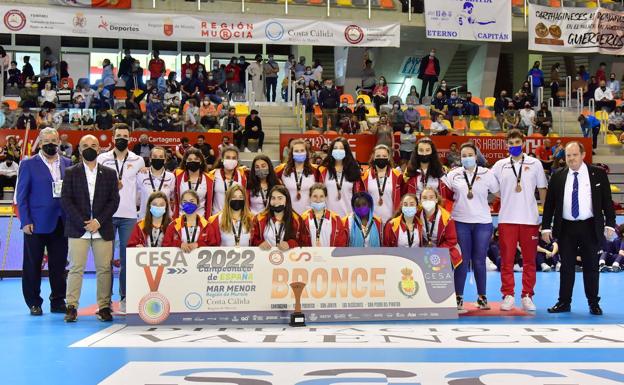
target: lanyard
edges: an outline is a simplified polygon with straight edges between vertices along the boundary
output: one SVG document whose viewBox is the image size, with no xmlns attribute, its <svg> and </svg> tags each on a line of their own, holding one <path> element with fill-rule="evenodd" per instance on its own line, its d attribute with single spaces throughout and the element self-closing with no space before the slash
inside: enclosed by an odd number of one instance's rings
<svg viewBox="0 0 624 385">
<path fill-rule="evenodd" d="M 242 231 L 242 217 L 240 221 L 239 219 L 238 232 L 236 230 L 235 221 L 232 221 L 232 225 L 233 233 L 235 240 L 235 246 L 239 246 L 240 244 L 241 235 Z"/>
<path fill-rule="evenodd" d="M 183 219 L 185 231 L 187 239 L 187 243 L 194 243 L 198 226 L 196 222 L 196 226 L 193 226 L 193 230 L 192 237 L 190 236 L 188 226 L 187 228 L 186 221 L 187 221 L 186 216 L 184 216 Z M 197 218 L 196 221 L 198 220 Z"/>
<path fill-rule="evenodd" d="M 427 187 L 427 185 L 429 178 L 429 167 L 424 173 L 421 168 L 420 172 L 421 170 L 421 180 L 422 188 L 420 191 L 424 190 L 425 187 Z M 424 180 L 423 178 L 424 176 Z"/>
<path fill-rule="evenodd" d="M 263 205 L 265 207 L 267 206 L 268 190 L 263 190 L 261 186 L 259 192 L 259 193 L 262 199 Z"/>
<path fill-rule="evenodd" d="M 323 222 L 325 218 L 325 209 L 322 216 L 319 224 L 316 217 L 313 212 L 313 218 L 315 226 L 316 232 L 316 246 L 320 246 L 321 231 L 322 231 Z"/>
<path fill-rule="evenodd" d="M 128 157 L 128 153 L 126 153 L 126 154 L 123 161 L 121 166 L 121 170 L 120 170 L 117 158 L 115 154 L 113 152 L 114 157 L 115 165 L 118 176 L 119 181 L 121 181 L 123 176 L 124 168 L 124 166 L 126 162 Z"/>
<path fill-rule="evenodd" d="M 466 171 L 463 171 L 463 175 L 468 187 L 468 193 L 467 195 L 468 199 L 473 199 L 474 195 L 472 191 L 475 180 L 478 173 L 478 166 L 476 166 L 475 169 L 473 176 L 471 181 L 469 181 L 467 176 Z"/>
<path fill-rule="evenodd" d="M 295 169 L 295 179 L 297 191 L 296 199 L 298 202 L 301 198 L 301 192 L 302 182 L 305 170 L 302 170 L 300 178 L 298 173 Z"/>
<path fill-rule="evenodd" d="M 199 185 L 201 182 L 202 178 L 202 174 L 200 173 L 198 178 L 194 189 L 193 190 L 192 186 L 190 179 L 190 175 L 188 174 L 187 173 L 188 178 L 187 181 L 189 190 L 199 191 L 198 190 Z"/>
<path fill-rule="evenodd" d="M 167 173 L 163 171 L 163 175 L 159 185 L 158 190 L 156 190 L 151 171 L 149 171 L 149 178 L 152 188 L 153 192 L 160 191 L 161 191 L 165 178 L 166 174 Z"/>
<path fill-rule="evenodd" d="M 223 169 L 221 169 L 221 175 L 223 180 L 224 186 L 224 192 L 227 192 L 228 188 L 232 186 L 233 182 L 235 181 L 236 173 L 235 171 L 232 176 L 232 177 L 233 178 L 226 182 L 225 173 Z"/>
<path fill-rule="evenodd" d="M 381 206 L 383 205 L 383 196 L 385 191 L 387 179 L 388 179 L 387 172 L 384 178 L 383 186 L 381 186 L 379 179 L 379 175 L 376 175 L 376 178 L 375 178 L 378 189 L 379 197 L 378 203 L 380 207 Z M 375 174 L 377 174 L 377 170 L 375 168 Z"/>
<path fill-rule="evenodd" d="M 360 220 L 356 218 L 356 223 L 362 234 L 363 238 L 363 240 L 367 240 L 366 239 L 370 233 L 370 232 L 375 224 L 374 225 L 374 220 L 371 220 L 372 224 L 371 222 L 368 226 L 363 225 L 361 221 Z M 359 225 L 358 223 L 359 221 Z"/>
<path fill-rule="evenodd" d="M 516 192 L 520 192 L 522 191 L 521 182 L 522 170 L 524 162 L 525 159 L 523 154 L 520 164 L 519 170 L 517 173 L 514 167 L 514 163 L 512 158 L 510 156 L 510 162 L 511 168 L 516 178 L 516 186 L 515 190 Z"/>
<path fill-rule="evenodd" d="M 275 237 L 276 245 L 276 246 L 281 242 L 281 238 L 283 231 L 284 224 L 282 223 L 280 223 L 279 231 L 277 228 L 274 220 L 273 225 L 273 229 Z"/>
<path fill-rule="evenodd" d="M 416 226 L 414 222 L 413 224 L 413 228 L 411 232 L 410 232 L 408 227 L 407 224 L 403 218 L 403 223 L 405 224 L 407 237 L 408 239 L 408 247 L 410 247 L 411 248 L 414 242 L 414 232 L 416 228 Z"/>
<path fill-rule="evenodd" d="M 427 226 L 429 225 L 429 221 L 428 221 L 426 212 L 423 211 L 423 218 L 425 227 L 427 246 L 432 246 L 432 243 L 433 233 L 436 227 L 437 216 L 438 214 L 438 210 L 437 205 L 433 216 L 433 220 L 431 223 L 431 227 Z"/>
<path fill-rule="evenodd" d="M 152 233 L 150 236 L 150 243 L 151 247 L 158 247 L 158 243 L 160 238 L 162 234 L 162 228 L 160 228 L 159 227 L 157 236 L 154 238 Z"/>
<path fill-rule="evenodd" d="M 338 178 L 338 172 L 336 172 L 336 181 L 338 201 L 339 200 L 341 199 L 341 192 L 344 179 L 344 169 L 343 172 L 340 173 L 340 178 Z"/>
</svg>

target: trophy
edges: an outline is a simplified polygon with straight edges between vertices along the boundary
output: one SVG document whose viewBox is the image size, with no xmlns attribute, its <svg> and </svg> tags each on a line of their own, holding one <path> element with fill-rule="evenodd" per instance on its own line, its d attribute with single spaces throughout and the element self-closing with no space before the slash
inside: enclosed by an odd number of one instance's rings
<svg viewBox="0 0 624 385">
<path fill-rule="evenodd" d="M 295 298 L 295 311 L 291 314 L 289 326 L 293 327 L 300 327 L 305 326 L 305 315 L 301 311 L 301 296 L 304 288 L 306 284 L 303 282 L 294 282 L 289 285 L 293 291 Z"/>
</svg>

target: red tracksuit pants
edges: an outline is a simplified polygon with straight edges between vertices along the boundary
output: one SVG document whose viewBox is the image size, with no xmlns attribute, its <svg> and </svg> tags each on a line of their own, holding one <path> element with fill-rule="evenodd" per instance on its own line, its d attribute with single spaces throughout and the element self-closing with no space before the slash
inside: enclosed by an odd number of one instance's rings
<svg viewBox="0 0 624 385">
<path fill-rule="evenodd" d="M 499 245 L 501 257 L 501 290 L 503 297 L 507 295 L 514 296 L 514 289 L 515 287 L 513 267 L 518 243 L 520 244 L 523 264 L 522 281 L 522 297 L 526 296 L 533 297 L 536 278 L 536 260 L 537 248 L 539 240 L 539 225 L 513 224 L 502 223 L 498 225 L 499 239 Z"/>
</svg>

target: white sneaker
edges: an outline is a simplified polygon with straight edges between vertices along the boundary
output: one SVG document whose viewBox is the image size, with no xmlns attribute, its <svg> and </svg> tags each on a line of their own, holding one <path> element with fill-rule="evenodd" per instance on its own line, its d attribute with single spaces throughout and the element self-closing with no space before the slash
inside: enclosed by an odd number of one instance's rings
<svg viewBox="0 0 624 385">
<path fill-rule="evenodd" d="M 523 271 L 523 267 L 519 266 L 519 264 L 514 264 L 513 271 L 516 272 L 521 272 Z"/>
<path fill-rule="evenodd" d="M 513 309 L 515 303 L 515 299 L 514 296 L 508 295 L 506 295 L 500 307 L 501 310 L 504 311 L 509 311 Z"/>
<path fill-rule="evenodd" d="M 558 272 L 560 271 L 561 263 L 559 262 L 556 264 L 555 271 Z"/>
<path fill-rule="evenodd" d="M 124 299 L 119 302 L 119 310 L 118 314 L 121 315 L 126 315 L 126 300 Z"/>
<path fill-rule="evenodd" d="M 521 301 L 523 309 L 526 311 L 532 312 L 536 311 L 536 307 L 534 303 L 531 298 L 532 297 L 526 296 L 524 297 L 522 297 Z"/>
<path fill-rule="evenodd" d="M 544 272 L 549 272 L 551 271 L 551 267 L 547 264 L 546 263 L 542 263 L 541 266 L 541 271 Z"/>
<path fill-rule="evenodd" d="M 244 152 L 247 153 L 251 153 L 251 151 L 246 147 L 245 146 Z"/>
<path fill-rule="evenodd" d="M 496 265 L 488 258 L 486 260 L 486 267 L 487 271 L 497 271 L 498 269 Z"/>
</svg>

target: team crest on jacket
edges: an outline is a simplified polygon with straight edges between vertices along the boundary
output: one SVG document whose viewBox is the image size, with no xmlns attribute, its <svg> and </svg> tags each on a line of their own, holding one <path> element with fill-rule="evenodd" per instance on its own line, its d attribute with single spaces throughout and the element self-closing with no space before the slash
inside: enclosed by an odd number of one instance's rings
<svg viewBox="0 0 624 385">
<path fill-rule="evenodd" d="M 409 298 L 413 298 L 417 294 L 419 287 L 418 283 L 414 280 L 413 275 L 413 270 L 409 268 L 404 268 L 401 270 L 402 276 L 401 280 L 399 283 L 399 290 L 405 297 Z"/>
</svg>

